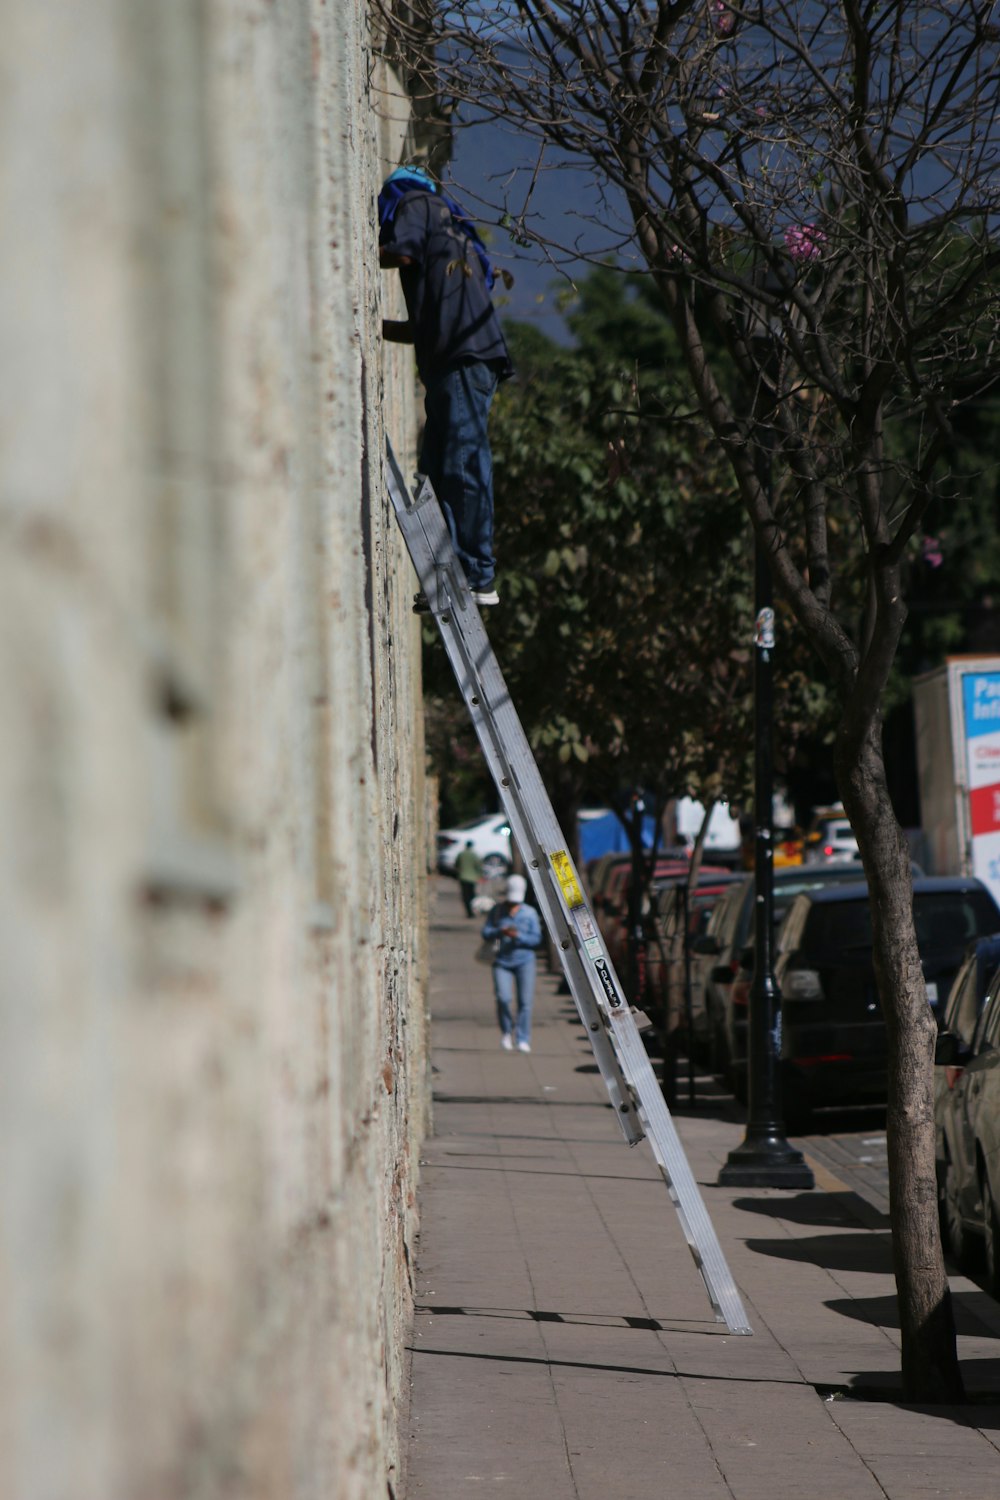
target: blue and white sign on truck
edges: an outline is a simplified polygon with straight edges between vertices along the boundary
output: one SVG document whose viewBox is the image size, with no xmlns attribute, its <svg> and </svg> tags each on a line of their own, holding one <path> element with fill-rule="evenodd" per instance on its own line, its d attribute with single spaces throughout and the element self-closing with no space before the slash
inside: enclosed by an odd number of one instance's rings
<svg viewBox="0 0 1000 1500">
<path fill-rule="evenodd" d="M 963 656 L 948 658 L 942 666 L 914 681 L 914 703 L 921 814 L 929 873 L 974 875 L 983 881 L 1000 904 L 1000 657 Z"/>
</svg>

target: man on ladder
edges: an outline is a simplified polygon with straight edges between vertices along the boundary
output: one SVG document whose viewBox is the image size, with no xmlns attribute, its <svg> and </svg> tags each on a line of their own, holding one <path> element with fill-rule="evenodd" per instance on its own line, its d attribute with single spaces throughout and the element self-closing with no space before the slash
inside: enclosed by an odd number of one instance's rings
<svg viewBox="0 0 1000 1500">
<path fill-rule="evenodd" d="M 488 435 L 488 414 L 498 383 L 514 372 L 490 294 L 495 276 L 484 247 L 471 221 L 421 168 L 402 167 L 389 175 L 378 198 L 381 266 L 399 268 L 409 321 L 384 321 L 386 339 L 414 344 L 419 373 L 425 387 L 426 422 L 418 467 L 431 481 L 475 602 L 480 607 L 498 604 L 493 547 L 493 508 L 492 458 Z M 415 608 L 426 613 L 426 597 L 418 593 Z"/>
</svg>

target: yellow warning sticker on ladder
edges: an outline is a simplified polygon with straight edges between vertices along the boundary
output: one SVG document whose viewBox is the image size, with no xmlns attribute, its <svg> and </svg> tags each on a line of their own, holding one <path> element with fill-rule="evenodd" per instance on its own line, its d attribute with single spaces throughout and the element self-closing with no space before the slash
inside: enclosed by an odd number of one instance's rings
<svg viewBox="0 0 1000 1500">
<path fill-rule="evenodd" d="M 584 904 L 584 899 L 567 852 L 560 849 L 549 856 L 567 906 L 571 910 Z"/>
</svg>

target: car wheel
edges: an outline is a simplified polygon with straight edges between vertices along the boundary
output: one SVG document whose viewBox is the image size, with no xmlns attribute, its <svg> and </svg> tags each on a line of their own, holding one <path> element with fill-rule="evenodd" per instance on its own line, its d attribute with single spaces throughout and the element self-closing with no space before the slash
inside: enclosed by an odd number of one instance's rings
<svg viewBox="0 0 1000 1500">
<path fill-rule="evenodd" d="M 942 1234 L 947 1248 L 960 1268 L 965 1268 L 969 1261 L 969 1241 L 962 1215 L 957 1172 L 951 1157 L 946 1157 L 944 1179 L 941 1197 Z"/>
<path fill-rule="evenodd" d="M 505 876 L 510 871 L 510 863 L 502 855 L 494 853 L 484 856 L 482 863 L 484 877 L 488 879 L 496 879 Z"/>
<path fill-rule="evenodd" d="M 982 1190 L 984 1247 L 987 1287 L 993 1297 L 1000 1297 L 1000 1223 L 989 1182 L 988 1175 L 983 1168 Z"/>
</svg>

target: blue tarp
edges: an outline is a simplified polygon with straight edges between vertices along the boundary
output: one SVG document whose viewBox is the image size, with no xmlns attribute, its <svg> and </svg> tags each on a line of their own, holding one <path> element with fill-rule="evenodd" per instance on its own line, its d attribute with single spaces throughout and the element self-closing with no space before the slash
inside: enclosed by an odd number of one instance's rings
<svg viewBox="0 0 1000 1500">
<path fill-rule="evenodd" d="M 580 864 L 585 865 L 591 860 L 607 853 L 628 853 L 630 848 L 627 830 L 617 814 L 611 810 L 602 810 L 597 813 L 585 812 L 580 814 L 577 819 L 579 842 Z M 648 815 L 643 820 L 642 833 L 643 845 L 647 848 L 652 848 L 655 831 L 655 819 Z"/>
</svg>

